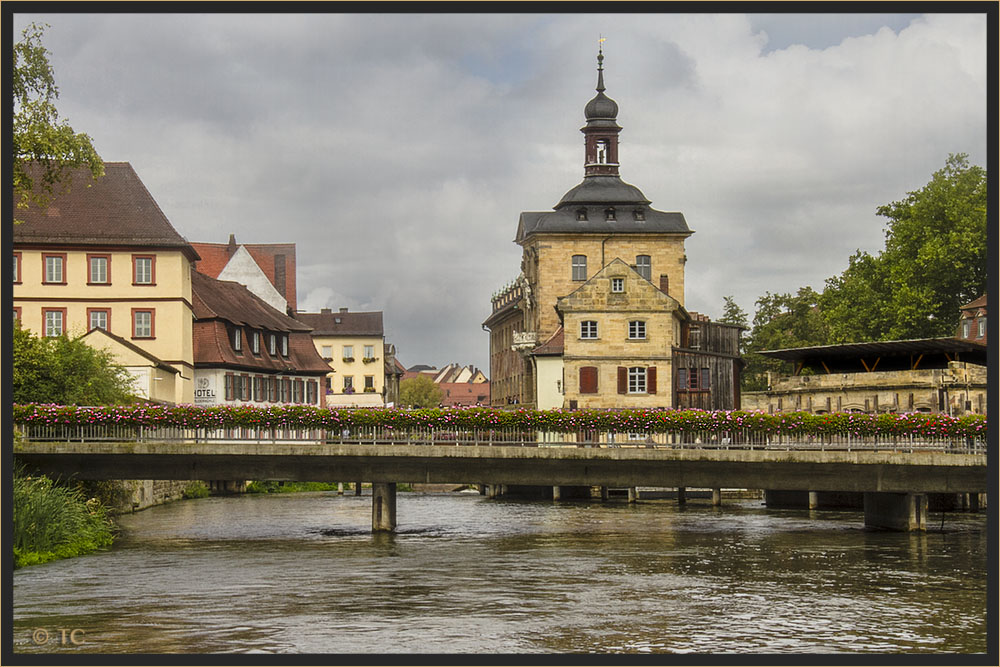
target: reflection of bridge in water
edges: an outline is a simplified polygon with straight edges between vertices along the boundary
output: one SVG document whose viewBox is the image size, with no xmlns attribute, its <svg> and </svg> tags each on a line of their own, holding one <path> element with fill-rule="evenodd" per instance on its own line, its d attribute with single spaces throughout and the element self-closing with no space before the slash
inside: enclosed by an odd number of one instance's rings
<svg viewBox="0 0 1000 667">
<path fill-rule="evenodd" d="M 573 489 L 600 487 L 604 499 L 608 488 L 675 487 L 681 499 L 685 488 L 712 489 L 715 500 L 721 488 L 764 489 L 775 498 L 803 497 L 810 507 L 824 494 L 862 494 L 866 526 L 908 530 L 926 528 L 927 494 L 982 494 L 987 490 L 985 440 L 979 439 L 849 436 L 777 436 L 737 429 L 723 434 L 697 433 L 594 432 L 563 433 L 497 429 L 399 429 L 377 428 L 335 432 L 311 429 L 215 429 L 31 426 L 22 428 L 24 439 L 15 444 L 15 457 L 28 466 L 50 475 L 90 479 L 255 480 L 372 482 L 373 492 L 373 530 L 393 530 L 396 524 L 396 483 L 477 483 L 492 497 L 508 486 L 552 487 L 556 499 L 570 496 Z"/>
</svg>

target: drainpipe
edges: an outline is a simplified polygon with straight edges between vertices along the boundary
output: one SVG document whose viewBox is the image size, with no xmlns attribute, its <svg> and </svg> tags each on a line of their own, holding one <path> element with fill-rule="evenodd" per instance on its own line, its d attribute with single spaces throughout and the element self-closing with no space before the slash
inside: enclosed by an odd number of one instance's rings
<svg viewBox="0 0 1000 667">
<path fill-rule="evenodd" d="M 606 265 L 605 260 L 605 244 L 607 240 L 611 240 L 612 236 L 607 236 L 602 240 L 601 249 L 601 269 Z"/>
</svg>

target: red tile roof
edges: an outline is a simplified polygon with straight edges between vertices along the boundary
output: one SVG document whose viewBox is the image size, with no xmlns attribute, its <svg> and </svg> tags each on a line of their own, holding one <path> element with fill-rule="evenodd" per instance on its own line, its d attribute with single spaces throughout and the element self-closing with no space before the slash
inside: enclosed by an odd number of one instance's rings
<svg viewBox="0 0 1000 667">
<path fill-rule="evenodd" d="M 467 406 L 479 404 L 488 405 L 490 400 L 490 383 L 437 383 L 443 393 L 442 404 L 446 406 Z"/>
<path fill-rule="evenodd" d="M 240 245 L 246 249 L 278 292 L 285 298 L 293 312 L 297 309 L 296 258 L 296 245 L 292 243 L 258 244 L 237 244 L 232 236 L 231 242 L 226 244 L 214 243 L 193 243 L 192 245 L 203 258 L 195 265 L 198 271 L 214 278 L 218 277 Z M 282 282 L 278 265 L 284 261 L 284 277 Z"/>
<path fill-rule="evenodd" d="M 24 222 L 13 226 L 13 236 L 15 244 L 111 246 L 177 248 L 194 260 L 198 259 L 198 253 L 173 227 L 128 162 L 106 162 L 104 176 L 94 181 L 86 169 L 74 170 L 72 185 L 68 192 L 55 196 L 47 208 L 32 205 L 25 209 L 14 209 L 15 218 Z"/>
<path fill-rule="evenodd" d="M 193 336 L 195 366 L 227 367 L 272 372 L 324 375 L 330 372 L 330 368 L 319 355 L 312 342 L 309 327 L 273 308 L 242 285 L 232 281 L 220 281 L 192 270 L 192 291 L 195 319 Z M 262 331 L 264 336 L 272 332 L 289 336 L 289 354 L 287 358 L 279 354 L 273 357 L 268 352 L 268 340 L 261 340 L 260 354 L 254 354 L 251 350 L 248 330 L 244 334 L 243 350 L 238 354 L 232 347 L 229 330 L 234 325 Z"/>
<path fill-rule="evenodd" d="M 349 312 L 345 309 L 333 313 L 330 309 L 322 309 L 320 313 L 311 313 L 297 312 L 294 317 L 314 328 L 312 335 L 322 335 L 383 336 L 383 315 L 381 311 L 365 312 Z"/>
<path fill-rule="evenodd" d="M 561 356 L 564 352 L 564 330 L 561 325 L 550 338 L 542 344 L 535 348 L 531 353 L 535 356 Z"/>
</svg>

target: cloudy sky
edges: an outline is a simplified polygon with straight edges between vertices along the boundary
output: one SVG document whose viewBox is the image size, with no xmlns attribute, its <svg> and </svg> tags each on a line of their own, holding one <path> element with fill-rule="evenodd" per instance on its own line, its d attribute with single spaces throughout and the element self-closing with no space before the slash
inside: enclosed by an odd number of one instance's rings
<svg viewBox="0 0 1000 667">
<path fill-rule="evenodd" d="M 951 153 L 966 152 L 973 163 L 986 167 L 986 15 L 982 14 L 87 14 L 14 14 L 15 37 L 31 21 L 50 24 L 45 36 L 60 91 L 59 112 L 78 131 L 88 132 L 105 161 L 130 161 L 177 231 L 192 241 L 296 242 L 299 308 L 312 311 L 325 307 L 383 311 L 386 333 L 404 364 L 473 364 L 489 372 L 488 335 L 481 329 L 494 292 L 519 274 L 520 248 L 512 242 L 521 210 L 548 210 L 583 177 L 583 106 L 595 94 L 597 37 L 604 35 L 606 93 L 619 103 L 621 174 L 661 210 L 683 212 L 695 234 L 687 240 L 686 306 L 716 318 L 726 295 L 731 295 L 752 316 L 757 297 L 810 285 L 819 291 L 856 250 L 880 251 L 885 221 L 874 210 L 924 185 Z"/>
</svg>

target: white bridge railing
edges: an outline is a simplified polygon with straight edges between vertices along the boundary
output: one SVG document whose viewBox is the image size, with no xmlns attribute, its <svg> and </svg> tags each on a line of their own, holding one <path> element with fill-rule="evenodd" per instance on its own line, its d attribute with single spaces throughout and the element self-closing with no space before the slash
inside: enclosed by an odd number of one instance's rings
<svg viewBox="0 0 1000 667">
<path fill-rule="evenodd" d="M 970 454 L 986 454 L 986 440 L 981 438 L 902 436 L 815 435 L 769 434 L 740 429 L 720 433 L 706 432 L 669 432 L 665 433 L 586 431 L 569 433 L 510 429 L 407 429 L 376 427 L 340 430 L 271 428 L 226 428 L 216 429 L 165 427 L 28 425 L 16 427 L 16 436 L 26 441 L 181 443 L 201 443 L 324 444 L 557 447 L 605 448 L 803 450 L 931 451 Z"/>
</svg>

